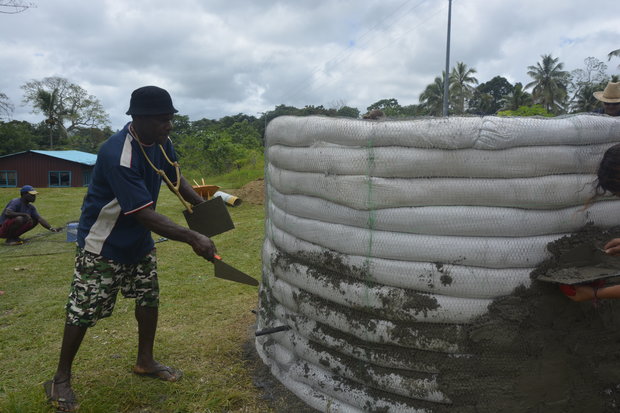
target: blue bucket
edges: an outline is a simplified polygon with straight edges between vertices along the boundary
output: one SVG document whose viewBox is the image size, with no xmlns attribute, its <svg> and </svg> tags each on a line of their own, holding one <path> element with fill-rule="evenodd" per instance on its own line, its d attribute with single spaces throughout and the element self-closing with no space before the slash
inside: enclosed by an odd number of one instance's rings
<svg viewBox="0 0 620 413">
<path fill-rule="evenodd" d="M 67 224 L 66 233 L 66 241 L 69 242 L 76 242 L 77 240 L 77 233 L 78 223 L 76 222 L 72 222 Z"/>
</svg>

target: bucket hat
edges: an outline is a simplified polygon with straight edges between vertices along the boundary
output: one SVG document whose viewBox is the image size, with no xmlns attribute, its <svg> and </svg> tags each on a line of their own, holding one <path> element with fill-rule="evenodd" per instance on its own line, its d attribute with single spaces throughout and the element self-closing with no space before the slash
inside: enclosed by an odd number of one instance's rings
<svg viewBox="0 0 620 413">
<path fill-rule="evenodd" d="M 179 111 L 174 108 L 170 94 L 164 89 L 154 86 L 144 86 L 133 91 L 131 95 L 130 106 L 126 114 L 129 115 L 158 115 L 176 113 Z"/>
<path fill-rule="evenodd" d="M 609 103 L 620 103 L 620 82 L 609 82 L 603 91 L 598 91 L 593 93 L 594 97 L 598 100 L 602 102 Z"/>
</svg>

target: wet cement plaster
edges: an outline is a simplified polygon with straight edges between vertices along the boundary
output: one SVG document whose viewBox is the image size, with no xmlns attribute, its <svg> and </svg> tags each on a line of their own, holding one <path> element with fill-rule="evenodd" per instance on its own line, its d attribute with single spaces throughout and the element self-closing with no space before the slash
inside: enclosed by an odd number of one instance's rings
<svg viewBox="0 0 620 413">
<path fill-rule="evenodd" d="M 443 386 L 453 399 L 456 411 L 489 412 L 543 412 L 547 413 L 616 412 L 620 410 L 620 300 L 575 303 L 559 292 L 557 276 L 566 277 L 566 272 L 585 282 L 591 281 L 592 273 L 610 271 L 619 266 L 616 258 L 609 258 L 595 249 L 613 238 L 620 237 L 619 228 L 604 230 L 590 225 L 570 235 L 547 245 L 552 257 L 540 264 L 532 273 L 533 282 L 529 288 L 519 287 L 510 295 L 495 300 L 489 307 L 489 312 L 469 326 L 465 347 L 473 356 L 463 360 L 457 360 L 440 374 Z M 539 278 L 549 278 L 555 282 L 540 281 Z"/>
<path fill-rule="evenodd" d="M 419 363 L 435 366 L 439 372 L 436 377 L 440 390 L 450 398 L 451 404 L 433 404 L 380 392 L 381 397 L 394 399 L 413 407 L 418 406 L 433 412 L 484 413 L 509 412 L 522 413 L 537 412 L 551 413 L 620 412 L 620 300 L 602 300 L 595 304 L 591 302 L 575 303 L 563 295 L 558 288 L 559 281 L 551 282 L 538 280 L 571 270 L 575 277 L 585 273 L 584 282 L 589 280 L 593 271 L 615 271 L 616 261 L 598 253 L 584 253 L 591 262 L 576 257 L 575 248 L 584 245 L 599 247 L 612 238 L 620 237 L 620 229 L 603 229 L 587 226 L 570 236 L 561 238 L 547 246 L 552 258 L 540 264 L 532 273 L 531 287 L 518 287 L 512 294 L 493 300 L 487 313 L 470 324 L 457 326 L 460 333 L 452 338 L 458 342 L 460 350 L 458 356 L 439 352 L 414 352 L 402 347 Z M 338 278 L 326 282 L 325 288 L 340 287 L 339 277 L 360 279 L 364 268 L 347 268 L 346 262 L 335 257 L 313 257 L 307 256 L 280 258 L 280 265 L 296 261 L 312 267 L 315 262 L 323 263 L 314 270 L 324 274 L 326 258 L 331 259 L 331 270 L 337 267 Z M 343 333 L 338 333 L 341 340 L 364 347 L 369 345 Z M 426 323 L 407 323 L 407 329 L 425 330 Z M 322 347 L 321 341 L 313 341 L 318 352 Z M 268 308 L 262 308 L 263 316 L 268 316 Z M 359 312 L 350 309 L 352 317 Z M 574 268 L 587 268 L 582 273 Z M 271 300 L 263 299 L 263 305 Z M 370 394 L 376 390 L 369 388 Z"/>
</svg>

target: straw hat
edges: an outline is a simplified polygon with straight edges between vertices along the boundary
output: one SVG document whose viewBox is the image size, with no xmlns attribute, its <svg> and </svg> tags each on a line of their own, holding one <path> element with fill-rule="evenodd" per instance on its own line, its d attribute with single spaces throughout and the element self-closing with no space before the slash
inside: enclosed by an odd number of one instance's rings
<svg viewBox="0 0 620 413">
<path fill-rule="evenodd" d="M 593 93 L 594 97 L 598 100 L 607 103 L 620 103 L 620 82 L 609 82 L 603 91 L 598 91 Z"/>
</svg>

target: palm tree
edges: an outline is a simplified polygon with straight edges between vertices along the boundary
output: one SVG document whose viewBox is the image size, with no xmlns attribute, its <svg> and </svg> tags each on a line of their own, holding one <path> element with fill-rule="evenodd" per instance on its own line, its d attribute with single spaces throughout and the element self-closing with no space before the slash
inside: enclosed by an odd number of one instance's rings
<svg viewBox="0 0 620 413">
<path fill-rule="evenodd" d="M 512 92 L 504 96 L 502 100 L 503 106 L 503 110 L 511 110 L 515 111 L 522 106 L 528 106 L 532 104 L 532 98 L 530 94 L 524 91 L 523 85 L 517 81 Z"/>
<path fill-rule="evenodd" d="M 558 62 L 560 58 L 554 58 L 550 55 L 542 55 L 542 61 L 537 63 L 536 66 L 528 66 L 528 70 L 527 74 L 535 80 L 526 85 L 525 89 L 533 87 L 532 92 L 534 103 L 539 103 L 550 112 L 554 113 L 558 113 L 562 111 L 562 106 L 567 95 L 567 84 L 569 73 L 562 70 L 564 65 Z"/>
<path fill-rule="evenodd" d="M 572 112 L 590 112 L 594 111 L 600 107 L 600 103 L 593 95 L 594 92 L 602 89 L 603 86 L 599 84 L 586 84 L 578 91 L 575 97 L 575 101 L 572 106 Z"/>
<path fill-rule="evenodd" d="M 46 117 L 45 122 L 49 130 L 50 146 L 50 150 L 53 149 L 53 131 L 57 125 L 62 124 L 62 120 L 57 115 L 57 89 L 55 89 L 51 92 L 41 89 L 37 91 L 34 106 L 40 110 Z"/>
<path fill-rule="evenodd" d="M 421 94 L 419 100 L 422 107 L 428 115 L 435 116 L 441 116 L 443 113 L 443 99 L 445 76 L 445 71 L 442 71 L 441 79 L 439 76 L 435 78 L 433 83 L 429 84 Z"/>
<path fill-rule="evenodd" d="M 473 68 L 468 68 L 466 64 L 458 61 L 456 65 L 452 70 L 450 74 L 450 92 L 454 106 L 454 110 L 456 114 L 463 114 L 465 111 L 465 100 L 470 98 L 472 96 L 474 87 L 471 85 L 478 84 L 478 80 L 472 75 L 478 72 Z"/>
</svg>

